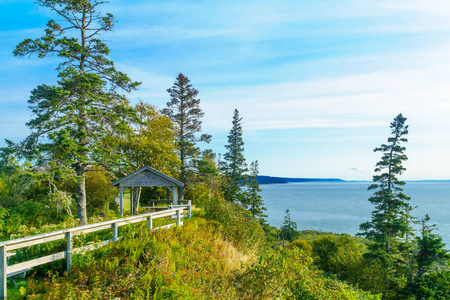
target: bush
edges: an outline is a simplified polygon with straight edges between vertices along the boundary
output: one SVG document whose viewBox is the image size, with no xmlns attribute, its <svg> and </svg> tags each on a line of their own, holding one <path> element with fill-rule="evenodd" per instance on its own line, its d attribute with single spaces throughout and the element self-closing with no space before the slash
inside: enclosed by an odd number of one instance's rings
<svg viewBox="0 0 450 300">
<path fill-rule="evenodd" d="M 321 270 L 335 274 L 341 279 L 346 279 L 356 270 L 355 267 L 362 259 L 362 254 L 364 250 L 364 245 L 357 242 L 348 235 L 326 235 L 318 238 L 312 242 L 312 247 L 315 263 Z"/>
<path fill-rule="evenodd" d="M 313 250 L 311 245 L 306 241 L 302 240 L 294 240 L 289 246 L 290 248 L 295 247 L 296 247 L 302 251 L 306 254 L 310 256 L 311 255 Z"/>
<path fill-rule="evenodd" d="M 249 265 L 245 272 L 239 275 L 236 280 L 239 282 L 238 287 L 238 293 L 241 299 L 299 299 L 303 300 L 366 299 L 381 299 L 378 297 L 362 291 L 354 289 L 346 284 L 336 280 L 328 279 L 322 276 L 320 272 L 314 270 L 312 263 L 312 259 L 304 253 L 300 252 L 296 246 L 291 249 L 286 248 L 281 251 L 276 251 L 270 250 L 261 255 L 258 261 Z"/>
<path fill-rule="evenodd" d="M 105 170 L 104 170 L 98 166 L 89 169 L 86 173 L 86 184 L 87 204 L 87 208 L 88 212 L 93 213 L 97 213 L 109 210 L 110 204 L 115 203 L 114 201 L 117 194 L 117 190 L 109 185 L 113 182 L 110 177 Z"/>
<path fill-rule="evenodd" d="M 450 271 L 442 271 L 438 273 L 425 274 L 423 277 L 419 278 L 408 284 L 403 292 L 403 294 L 414 297 L 414 299 L 426 299 L 445 300 L 450 299 Z"/>
<path fill-rule="evenodd" d="M 217 225 L 224 234 L 224 237 L 229 241 L 233 242 L 239 249 L 247 249 L 251 248 L 255 249 L 260 246 L 264 236 L 264 232 L 258 220 L 248 211 L 236 203 L 230 203 L 219 197 L 212 197 L 205 207 L 205 217 L 216 222 Z"/>
</svg>

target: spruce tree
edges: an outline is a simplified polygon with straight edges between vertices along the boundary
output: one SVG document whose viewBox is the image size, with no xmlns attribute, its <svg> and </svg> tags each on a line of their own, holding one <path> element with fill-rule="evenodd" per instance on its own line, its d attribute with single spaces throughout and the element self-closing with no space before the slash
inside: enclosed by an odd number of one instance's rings
<svg viewBox="0 0 450 300">
<path fill-rule="evenodd" d="M 379 147 L 374 149 L 375 152 L 382 152 L 382 159 L 376 164 L 375 172 L 379 174 L 373 176 L 373 184 L 367 189 L 375 190 L 374 195 L 368 199 L 376 208 L 372 213 L 372 220 L 361 224 L 360 228 L 363 232 L 358 234 L 371 240 L 372 242 L 369 247 L 368 257 L 378 260 L 387 271 L 390 274 L 396 273 L 402 270 L 405 272 L 411 250 L 411 240 L 413 236 L 411 224 L 412 219 L 410 212 L 412 208 L 409 203 L 410 198 L 406 196 L 403 192 L 404 181 L 399 180 L 398 176 L 404 172 L 403 162 L 407 160 L 405 153 L 405 148 L 402 144 L 408 142 L 404 135 L 408 134 L 408 126 L 405 124 L 406 118 L 399 114 L 390 125 L 392 136 L 387 139 L 388 144 L 383 144 Z"/>
<path fill-rule="evenodd" d="M 285 212 L 286 213 L 283 224 L 280 229 L 280 237 L 283 241 L 286 240 L 290 242 L 294 241 L 298 237 L 299 233 L 297 229 L 297 224 L 292 219 L 288 208 Z"/>
<path fill-rule="evenodd" d="M 424 219 L 421 220 L 421 224 L 420 235 L 416 239 L 418 249 L 415 253 L 416 262 L 417 268 L 417 277 L 420 278 L 436 263 L 445 261 L 444 259 L 448 258 L 444 243 L 441 236 L 440 236 L 432 231 L 435 229 L 436 224 L 430 225 L 430 218 L 428 214 L 426 214 Z"/>
<path fill-rule="evenodd" d="M 127 121 L 134 117 L 133 110 L 126 105 L 127 100 L 119 91 L 131 92 L 140 84 L 130 80 L 127 75 L 116 70 L 112 61 L 108 60 L 109 48 L 100 38 L 103 34 L 112 30 L 115 22 L 113 15 L 108 13 L 102 14 L 98 11 L 99 5 L 106 2 L 99 0 L 37 0 L 36 4 L 49 9 L 57 15 L 60 21 L 50 20 L 47 24 L 44 37 L 24 40 L 14 49 L 14 55 L 18 57 L 36 55 L 40 58 L 55 55 L 62 61 L 57 68 L 59 81 L 56 85 L 41 85 L 34 89 L 28 102 L 34 116 L 27 124 L 32 133 L 19 145 L 14 145 L 8 141 L 9 146 L 13 147 L 25 157 L 44 163 L 50 160 L 70 166 L 75 170 L 77 178 L 77 194 L 78 216 L 81 225 L 87 224 L 86 209 L 86 193 L 85 176 L 86 168 L 91 164 L 100 162 L 105 165 L 115 160 L 114 152 L 104 147 L 102 138 L 109 131 L 122 132 Z M 103 161 L 96 161 L 101 157 Z"/>
<path fill-rule="evenodd" d="M 199 149 L 195 147 L 196 142 L 203 141 L 210 142 L 211 136 L 207 134 L 202 134 L 199 139 L 196 135 L 202 131 L 201 125 L 202 123 L 201 119 L 205 114 L 200 108 L 200 99 L 197 97 L 199 92 L 191 86 L 189 78 L 180 73 L 177 77 L 172 87 L 166 90 L 170 95 L 170 100 L 161 112 L 172 120 L 176 124 L 178 132 L 177 145 L 178 143 L 179 156 L 181 164 L 180 181 L 184 183 L 188 183 L 188 178 L 189 172 L 192 166 L 193 159 L 197 157 L 199 153 Z M 183 198 L 184 191 L 184 187 L 180 194 Z"/>
<path fill-rule="evenodd" d="M 233 202 L 245 202 L 243 193 L 240 186 L 245 182 L 245 175 L 248 170 L 244 154 L 244 143 L 242 135 L 243 135 L 242 120 L 237 109 L 235 108 L 232 121 L 232 127 L 228 136 L 228 144 L 224 147 L 228 150 L 224 155 L 224 160 L 221 168 L 226 178 L 226 184 L 223 188 L 226 200 Z"/>
<path fill-rule="evenodd" d="M 248 209 L 252 214 L 254 216 L 258 219 L 261 224 L 265 225 L 265 218 L 268 216 L 263 213 L 267 210 L 263 205 L 264 203 L 262 198 L 259 194 L 261 191 L 257 179 L 259 172 L 259 166 L 258 161 L 250 163 L 250 174 L 246 181 L 245 201 L 247 205 Z"/>
</svg>

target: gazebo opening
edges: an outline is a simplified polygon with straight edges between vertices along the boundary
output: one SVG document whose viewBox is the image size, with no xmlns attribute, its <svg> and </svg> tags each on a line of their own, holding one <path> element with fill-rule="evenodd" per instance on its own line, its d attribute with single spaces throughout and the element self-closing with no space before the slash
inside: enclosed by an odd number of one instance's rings
<svg viewBox="0 0 450 300">
<path fill-rule="evenodd" d="M 119 198 L 120 204 L 120 213 L 123 217 L 123 197 L 125 189 L 130 189 L 130 214 L 137 214 L 138 210 L 138 205 L 137 198 L 138 200 L 141 192 L 140 188 L 147 187 L 166 187 L 167 191 L 166 195 L 171 196 L 173 205 L 178 205 L 178 191 L 183 185 L 183 183 L 160 172 L 150 167 L 143 167 L 137 171 L 111 184 L 112 187 L 117 186 L 119 187 L 120 194 Z"/>
</svg>

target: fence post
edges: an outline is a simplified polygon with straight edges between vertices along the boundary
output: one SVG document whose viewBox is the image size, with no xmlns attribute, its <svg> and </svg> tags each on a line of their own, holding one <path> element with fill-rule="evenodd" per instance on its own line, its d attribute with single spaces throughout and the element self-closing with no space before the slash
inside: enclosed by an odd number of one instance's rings
<svg viewBox="0 0 450 300">
<path fill-rule="evenodd" d="M 67 245 L 66 256 L 66 260 L 67 266 L 66 264 L 67 273 L 69 273 L 71 265 L 71 252 L 73 247 L 72 240 L 73 233 L 70 231 L 68 232 L 66 232 Z"/>
<path fill-rule="evenodd" d="M 152 229 L 153 226 L 152 221 L 152 216 L 151 215 L 147 218 L 148 220 L 148 228 L 151 229 Z"/>
<path fill-rule="evenodd" d="M 118 240 L 118 225 L 117 223 L 113 223 L 112 226 L 112 230 L 113 236 L 112 238 L 113 242 L 117 242 Z"/>
<path fill-rule="evenodd" d="M 176 225 L 179 226 L 180 224 L 180 212 L 179 208 L 176 212 L 176 219 L 177 217 Z"/>
<path fill-rule="evenodd" d="M 0 288 L 0 298 L 2 299 L 6 299 L 7 297 L 7 251 L 6 246 L 4 243 L 0 248 L 0 281 L 1 279 Z"/>
<path fill-rule="evenodd" d="M 189 200 L 188 203 L 188 217 L 190 220 L 191 216 L 191 200 Z"/>
</svg>

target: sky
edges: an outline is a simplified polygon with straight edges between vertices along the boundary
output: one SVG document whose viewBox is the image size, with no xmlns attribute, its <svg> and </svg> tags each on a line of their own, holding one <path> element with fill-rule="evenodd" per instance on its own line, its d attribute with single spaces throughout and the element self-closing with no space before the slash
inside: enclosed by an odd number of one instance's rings
<svg viewBox="0 0 450 300">
<path fill-rule="evenodd" d="M 202 131 L 213 136 L 212 143 L 203 146 L 223 155 L 234 108 L 238 109 L 243 120 L 245 155 L 248 162 L 258 160 L 261 175 L 290 177 L 339 178 L 347 180 L 371 180 L 380 154 L 372 151 L 386 141 L 390 134 L 389 123 L 400 113 L 407 117 L 408 133 L 406 172 L 401 178 L 405 180 L 450 179 L 450 21 L 450 2 L 446 0 L 384 0 L 374 1 L 352 0 L 288 0 L 278 1 L 256 0 L 158 1 L 113 0 L 101 6 L 101 12 L 111 12 L 117 20 L 113 31 L 103 36 L 111 50 L 110 56 L 117 68 L 142 84 L 138 91 L 126 95 L 133 103 L 142 100 L 162 109 L 170 99 L 166 89 L 171 87 L 180 72 L 187 76 L 198 91 L 204 113 Z M 41 84 L 55 84 L 58 58 L 40 59 L 36 57 L 15 58 L 12 53 L 16 45 L 26 38 L 37 38 L 43 35 L 48 19 L 59 19 L 47 9 L 36 6 L 32 0 L 0 0 L 0 139 L 0 145 L 4 145 L 3 138 L 19 141 L 29 134 L 25 124 L 32 116 L 26 104 L 31 90 Z"/>
</svg>

